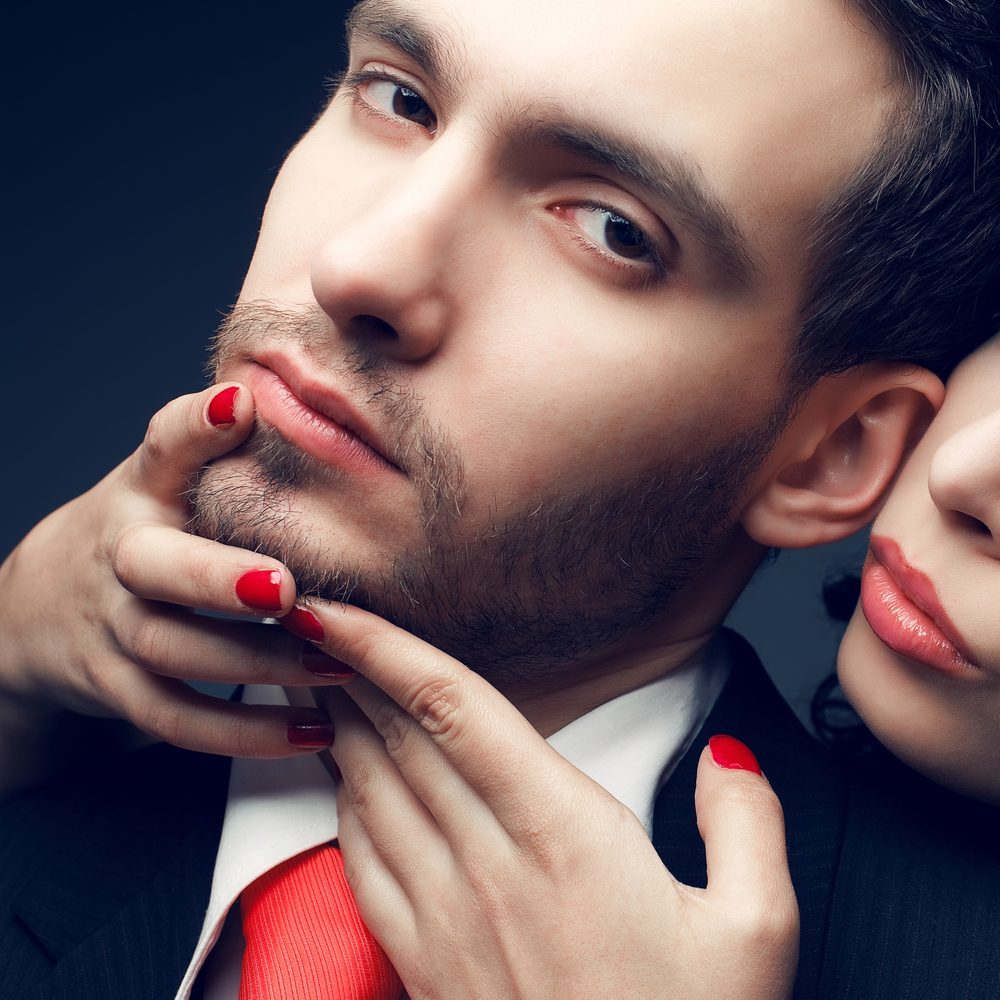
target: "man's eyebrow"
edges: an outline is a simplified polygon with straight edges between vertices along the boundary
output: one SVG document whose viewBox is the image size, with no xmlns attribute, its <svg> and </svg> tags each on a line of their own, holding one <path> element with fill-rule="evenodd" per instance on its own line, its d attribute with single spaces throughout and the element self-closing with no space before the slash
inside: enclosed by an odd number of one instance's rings
<svg viewBox="0 0 1000 1000">
<path fill-rule="evenodd" d="M 628 137 L 611 136 L 585 123 L 568 123 L 549 116 L 549 121 L 530 123 L 525 119 L 518 130 L 523 140 L 539 142 L 600 166 L 642 187 L 658 199 L 671 205 L 710 252 L 718 267 L 739 287 L 747 286 L 759 268 L 746 237 L 731 212 L 701 181 L 695 168 L 677 153 L 652 152 Z"/>
<path fill-rule="evenodd" d="M 759 269 L 748 240 L 729 209 L 701 182 L 697 170 L 680 155 L 652 152 L 629 136 L 613 136 L 586 122 L 568 121 L 557 108 L 538 113 L 526 108 L 505 131 L 509 140 L 546 145 L 604 168 L 639 185 L 656 198 L 670 205 L 709 251 L 720 272 L 737 288 L 747 287 Z M 454 77 L 454 60 L 446 39 L 411 10 L 395 0 L 360 0 L 346 19 L 346 37 L 349 43 L 356 36 L 378 39 L 399 50 L 442 86 Z"/>
<path fill-rule="evenodd" d="M 397 49 L 412 60 L 431 77 L 441 78 L 446 64 L 444 41 L 413 12 L 392 0 L 361 0 L 348 15 L 345 24 L 345 36 L 349 45 L 353 37 L 360 36 L 383 41 Z"/>
</svg>

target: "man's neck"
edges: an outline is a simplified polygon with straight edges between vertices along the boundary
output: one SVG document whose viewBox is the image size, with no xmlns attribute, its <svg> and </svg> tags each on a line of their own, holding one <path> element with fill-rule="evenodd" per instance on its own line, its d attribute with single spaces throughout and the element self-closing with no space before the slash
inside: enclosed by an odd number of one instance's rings
<svg viewBox="0 0 1000 1000">
<path fill-rule="evenodd" d="M 737 530 L 719 552 L 707 562 L 698 576 L 671 607 L 655 619 L 646 629 L 631 633 L 585 659 L 523 682 L 495 682 L 495 686 L 511 701 L 543 736 L 548 736 L 608 701 L 675 672 L 704 650 L 761 561 L 764 550 L 741 530 Z"/>
<path fill-rule="evenodd" d="M 542 736 L 547 737 L 603 704 L 676 671 L 705 649 L 715 630 L 709 630 L 683 639 L 658 642 L 633 638 L 616 644 L 603 653 L 584 662 L 572 664 L 545 677 L 518 682 L 496 683 L 497 687 L 518 709 Z"/>
</svg>

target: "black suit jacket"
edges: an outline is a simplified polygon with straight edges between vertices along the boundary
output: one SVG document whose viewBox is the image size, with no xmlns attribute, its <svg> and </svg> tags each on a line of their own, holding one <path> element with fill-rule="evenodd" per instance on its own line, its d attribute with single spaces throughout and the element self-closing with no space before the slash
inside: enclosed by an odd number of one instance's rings
<svg viewBox="0 0 1000 1000">
<path fill-rule="evenodd" d="M 653 840 L 672 873 L 688 884 L 705 885 L 705 854 L 695 823 L 693 794 L 698 755 L 710 735 L 723 731 L 746 741 L 756 753 L 785 808 L 790 858 L 802 919 L 802 941 L 796 999 L 869 1000 L 983 1000 L 1000 997 L 1000 868 L 995 813 L 940 791 L 891 764 L 867 762 L 862 771 L 846 771 L 801 728 L 746 645 L 736 639 L 737 664 L 707 722 L 655 804 Z M 0 996 L 23 1000 L 171 1000 L 197 942 L 208 897 L 230 770 L 227 761 L 158 745 L 118 760 L 99 774 L 87 773 L 10 799 L 0 807 Z"/>
</svg>

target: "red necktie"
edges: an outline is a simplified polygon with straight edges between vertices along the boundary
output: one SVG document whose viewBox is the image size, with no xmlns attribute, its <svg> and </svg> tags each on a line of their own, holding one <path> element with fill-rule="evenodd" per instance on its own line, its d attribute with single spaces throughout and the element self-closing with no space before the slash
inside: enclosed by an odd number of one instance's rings
<svg viewBox="0 0 1000 1000">
<path fill-rule="evenodd" d="M 239 1000 L 398 1000 L 403 988 L 387 956 L 363 922 L 345 877 L 340 849 L 328 844 L 301 853 L 267 872 L 242 892 L 241 901 L 245 946 Z"/>
</svg>

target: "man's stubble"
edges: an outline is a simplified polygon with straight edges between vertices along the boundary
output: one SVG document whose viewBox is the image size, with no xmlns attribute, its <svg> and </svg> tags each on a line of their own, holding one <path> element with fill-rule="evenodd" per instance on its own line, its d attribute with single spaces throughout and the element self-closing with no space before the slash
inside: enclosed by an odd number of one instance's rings
<svg viewBox="0 0 1000 1000">
<path fill-rule="evenodd" d="M 423 542 L 416 550 L 397 553 L 388 567 L 364 566 L 343 553 L 335 554 L 299 521 L 296 497 L 313 482 L 331 483 L 337 474 L 287 441 L 272 427 L 260 424 L 240 451 L 250 460 L 239 471 L 209 466 L 191 490 L 193 532 L 282 560 L 294 576 L 299 593 L 361 606 L 432 643 L 495 682 L 528 679 L 553 671 L 646 626 L 669 607 L 730 534 L 748 480 L 784 424 L 784 410 L 703 454 L 654 465 L 622 483 L 596 483 L 589 491 L 539 493 L 526 499 L 515 512 L 489 516 L 484 527 L 463 538 L 464 473 L 460 455 L 442 430 L 431 425 L 413 393 L 391 379 L 384 361 L 360 337 L 351 353 L 332 359 L 329 319 L 319 311 L 292 313 L 261 302 L 235 308 L 221 325 L 212 356 L 215 373 L 266 342 L 294 341 L 306 354 L 329 366 L 395 430 L 392 459 L 404 469 L 418 492 Z"/>
</svg>

